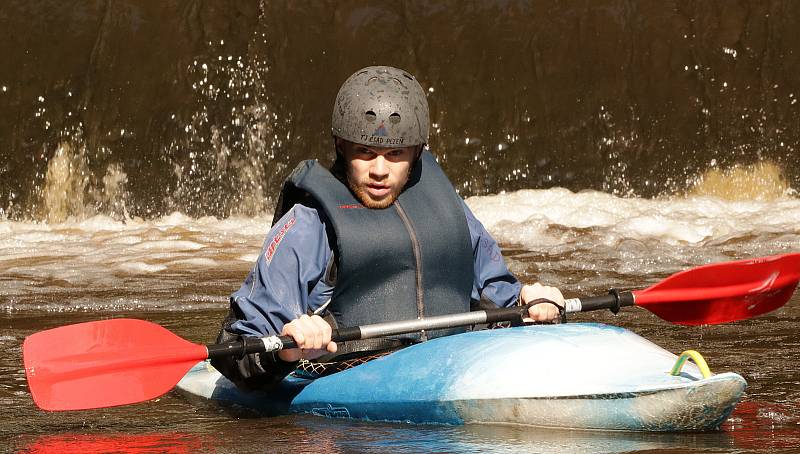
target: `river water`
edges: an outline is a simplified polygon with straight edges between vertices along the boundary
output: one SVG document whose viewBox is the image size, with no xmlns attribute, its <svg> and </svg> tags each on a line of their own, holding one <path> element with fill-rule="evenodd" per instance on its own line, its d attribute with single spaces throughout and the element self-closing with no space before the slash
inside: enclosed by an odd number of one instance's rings
<svg viewBox="0 0 800 454">
<path fill-rule="evenodd" d="M 680 327 L 661 320 L 639 308 L 628 308 L 615 317 L 605 312 L 574 315 L 573 321 L 597 321 L 624 326 L 676 353 L 693 347 L 705 355 L 713 371 L 736 371 L 746 378 L 750 386 L 742 403 L 720 432 L 697 434 L 621 434 L 478 425 L 460 427 L 348 422 L 301 415 L 267 419 L 240 419 L 212 406 L 196 406 L 173 392 L 155 401 L 118 408 L 67 413 L 45 413 L 34 406 L 27 390 L 20 357 L 22 339 L 33 332 L 70 323 L 117 317 L 133 317 L 154 321 L 195 342 L 211 342 L 227 306 L 227 295 L 240 284 L 260 250 L 269 217 L 214 219 L 175 215 L 149 220 L 119 221 L 103 216 L 55 225 L 7 221 L 0 223 L 2 302 L 0 306 L 0 397 L 8 415 L 0 425 L 0 438 L 14 448 L 29 452 L 132 450 L 147 448 L 187 453 L 201 448 L 219 452 L 301 451 L 320 452 L 518 451 L 619 452 L 655 449 L 694 450 L 764 450 L 800 445 L 800 406 L 796 365 L 800 359 L 796 324 L 800 318 L 800 298 L 795 297 L 785 307 L 758 319 L 717 326 Z M 593 190 L 577 193 L 555 188 L 467 198 L 469 206 L 501 242 L 511 269 L 524 280 L 538 280 L 560 286 L 567 296 L 602 294 L 608 287 L 641 288 L 679 270 L 706 263 L 794 251 L 800 248 L 800 200 L 786 195 L 767 201 L 739 201 L 703 196 L 662 199 L 622 198 Z"/>
<path fill-rule="evenodd" d="M 237 289 L 260 252 L 280 183 L 301 159 L 331 160 L 329 113 L 338 86 L 354 69 L 373 64 L 391 64 L 416 73 L 428 95 L 433 125 L 430 146 L 461 195 L 502 246 L 508 265 L 521 279 L 559 286 L 568 297 L 605 293 L 609 287 L 640 289 L 680 270 L 700 264 L 800 251 L 800 103 L 799 3 L 788 0 L 723 2 L 507 1 L 290 2 L 249 0 L 136 2 L 8 0 L 0 10 L 0 400 L 7 416 L 0 420 L 0 450 L 30 452 L 512 452 L 794 452 L 800 444 L 800 393 L 798 387 L 800 296 L 761 318 L 718 326 L 678 327 L 637 308 L 575 315 L 572 321 L 594 321 L 624 326 L 671 351 L 700 350 L 715 372 L 736 371 L 750 383 L 746 396 L 721 431 L 697 434 L 628 434 L 478 425 L 460 427 L 351 422 L 299 415 L 267 419 L 242 418 L 212 406 L 196 406 L 173 392 L 151 402 L 111 409 L 66 413 L 44 413 L 32 404 L 22 369 L 21 344 L 30 333 L 70 323 L 129 316 L 153 321 L 194 342 L 211 342 L 226 311 L 228 294 Z"/>
</svg>

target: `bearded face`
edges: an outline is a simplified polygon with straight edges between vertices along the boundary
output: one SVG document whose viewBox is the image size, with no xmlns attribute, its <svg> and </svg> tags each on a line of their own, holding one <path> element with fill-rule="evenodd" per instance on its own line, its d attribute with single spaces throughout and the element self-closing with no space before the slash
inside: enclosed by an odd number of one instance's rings
<svg viewBox="0 0 800 454">
<path fill-rule="evenodd" d="M 395 148 L 372 147 L 337 139 L 337 147 L 347 163 L 346 168 L 346 174 L 348 185 L 360 202 L 369 209 L 382 209 L 388 207 L 397 199 L 408 180 L 412 166 L 420 149 L 418 146 Z"/>
</svg>

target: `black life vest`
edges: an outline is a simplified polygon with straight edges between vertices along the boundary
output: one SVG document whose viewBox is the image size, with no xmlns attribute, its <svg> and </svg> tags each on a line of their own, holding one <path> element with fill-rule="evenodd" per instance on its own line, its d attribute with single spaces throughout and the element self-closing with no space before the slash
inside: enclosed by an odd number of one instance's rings
<svg viewBox="0 0 800 454">
<path fill-rule="evenodd" d="M 336 258 L 336 278 L 333 296 L 328 310 L 340 327 L 410 319 L 470 311 L 470 294 L 474 278 L 471 240 L 461 199 L 431 154 L 424 151 L 412 170 L 408 183 L 394 204 L 384 209 L 369 209 L 363 206 L 346 186 L 315 160 L 301 162 L 284 184 L 275 216 L 276 221 L 297 203 L 309 204 L 323 211 L 329 227 L 328 236 Z M 403 340 L 418 341 L 464 330 L 440 330 L 433 332 L 402 336 Z"/>
</svg>

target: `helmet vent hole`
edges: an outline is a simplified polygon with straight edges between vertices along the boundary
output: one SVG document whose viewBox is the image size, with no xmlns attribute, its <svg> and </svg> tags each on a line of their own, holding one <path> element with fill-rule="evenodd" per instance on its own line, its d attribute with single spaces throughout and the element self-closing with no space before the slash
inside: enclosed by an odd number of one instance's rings
<svg viewBox="0 0 800 454">
<path fill-rule="evenodd" d="M 389 117 L 390 122 L 394 124 L 396 124 L 400 122 L 401 118 L 400 114 L 396 112 L 394 113 L 392 113 Z"/>
<path fill-rule="evenodd" d="M 365 119 L 369 122 L 375 122 L 377 117 L 374 111 L 370 110 L 365 113 Z"/>
<path fill-rule="evenodd" d="M 404 73 L 403 72 L 403 76 L 407 78 L 408 79 L 413 81 L 414 80 L 413 77 L 408 74 Z"/>
</svg>

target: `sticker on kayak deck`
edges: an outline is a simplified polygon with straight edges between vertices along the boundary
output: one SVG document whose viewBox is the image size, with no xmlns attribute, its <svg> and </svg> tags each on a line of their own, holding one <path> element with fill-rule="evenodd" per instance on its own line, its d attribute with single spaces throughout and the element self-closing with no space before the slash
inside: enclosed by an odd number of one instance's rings
<svg viewBox="0 0 800 454">
<path fill-rule="evenodd" d="M 265 256 L 267 263 L 270 263 L 273 256 L 278 246 L 288 231 L 296 222 L 296 218 L 293 217 L 283 225 L 275 235 L 269 245 L 265 253 Z"/>
<path fill-rule="evenodd" d="M 348 409 L 345 407 L 335 407 L 330 404 L 327 404 L 327 407 L 317 408 L 312 408 L 311 413 L 317 416 L 322 416 L 332 418 L 350 418 L 351 416 Z"/>
</svg>

